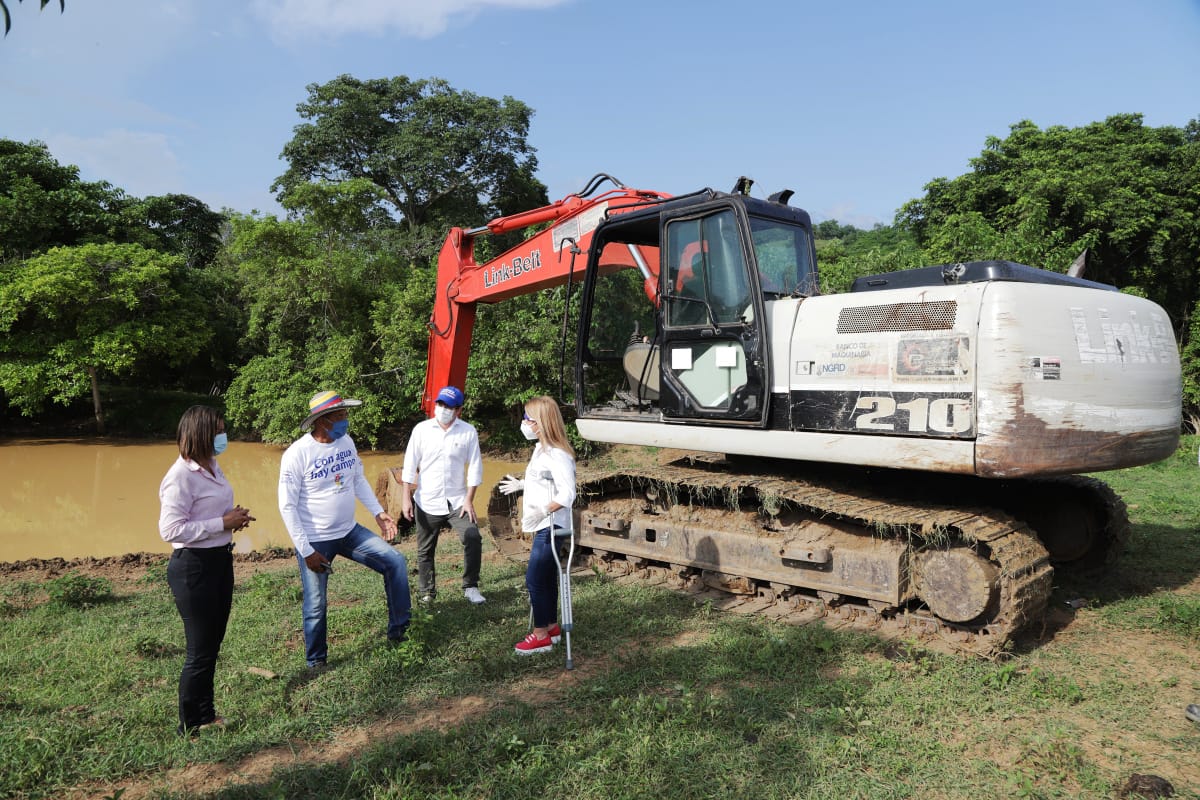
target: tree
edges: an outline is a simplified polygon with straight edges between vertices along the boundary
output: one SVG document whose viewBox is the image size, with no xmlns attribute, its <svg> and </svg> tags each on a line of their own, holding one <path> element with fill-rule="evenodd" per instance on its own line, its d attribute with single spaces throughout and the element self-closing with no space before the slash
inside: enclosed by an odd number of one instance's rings
<svg viewBox="0 0 1200 800">
<path fill-rule="evenodd" d="M 211 210 L 206 204 L 193 196 L 181 194 L 168 194 L 131 202 L 124 213 L 130 224 L 145 232 L 147 246 L 162 252 L 182 255 L 189 267 L 205 267 L 213 261 L 222 244 L 221 238 L 226 215 Z"/>
<path fill-rule="evenodd" d="M 284 208 L 304 212 L 309 201 L 302 188 L 310 184 L 337 184 L 361 178 L 380 190 L 365 209 L 364 220 L 373 227 L 403 224 L 411 233 L 426 225 L 444 226 L 486 219 L 503 211 L 506 200 L 515 200 L 520 206 L 540 193 L 544 199 L 544 188 L 532 178 L 537 163 L 527 139 L 532 109 L 509 96 L 499 100 L 453 89 L 444 79 L 412 80 L 404 76 L 364 81 L 345 74 L 323 85 L 308 85 L 308 100 L 296 107 L 305 122 L 295 127 L 294 137 L 281 152 L 291 166 L 272 186 Z"/>
<path fill-rule="evenodd" d="M 493 217 L 547 204 L 546 189 L 534 176 L 537 164 L 527 140 L 531 109 L 510 97 L 498 100 L 455 90 L 442 80 L 377 79 L 364 81 L 345 75 L 325 84 L 307 86 L 308 100 L 297 107 L 303 120 L 282 152 L 290 167 L 272 186 L 291 219 L 235 217 L 227 257 L 239 276 L 250 312 L 247 342 L 253 355 L 229 388 L 228 408 L 232 421 L 256 426 L 266 439 L 287 441 L 294 437 L 296 412 L 320 383 L 373 401 L 355 417 L 355 432 L 374 442 L 384 424 L 418 414 L 437 255 L 450 227 L 477 227 Z M 481 242 L 480 255 L 506 246 L 507 236 Z"/>
<path fill-rule="evenodd" d="M 856 278 L 860 277 L 922 266 L 927 256 L 916 244 L 911 234 L 899 227 L 878 225 L 870 230 L 862 230 L 849 225 L 841 225 L 834 220 L 827 220 L 814 226 L 821 291 L 828 294 L 848 291 Z"/>
<path fill-rule="evenodd" d="M 4 19 L 5 36 L 7 36 L 11 28 L 11 16 L 5 0 L 0 0 L 0 14 Z M 40 0 L 40 6 L 42 10 L 52 1 L 50 0 Z M 60 13 L 65 12 L 65 0 L 59 0 L 60 9 Z M 17 0 L 19 3 L 23 0 Z"/>
<path fill-rule="evenodd" d="M 952 180 L 941 178 L 926 184 L 926 195 L 903 206 L 897 222 L 911 232 L 936 263 L 985 258 L 1010 259 L 1064 272 L 1083 249 L 1088 249 L 1086 277 L 1144 294 L 1164 306 L 1181 330 L 1200 289 L 1193 266 L 1200 260 L 1200 191 L 1196 190 L 1200 172 L 1200 126 L 1194 121 L 1186 127 L 1147 128 L 1138 114 L 1122 114 L 1078 128 L 1055 126 L 1042 130 L 1026 120 L 1012 126 L 1007 139 L 989 138 L 981 155 L 971 161 L 973 171 Z"/>
<path fill-rule="evenodd" d="M 90 242 L 129 241 L 136 238 L 124 213 L 132 201 L 121 191 L 104 182 L 85 182 L 80 180 L 78 167 L 59 165 L 42 142 L 23 143 L 0 138 L 0 260 L 26 257 L 56 246 L 71 246 Z"/>
<path fill-rule="evenodd" d="M 190 276 L 182 258 L 152 251 L 135 244 L 90 244 L 77 247 L 57 247 L 39 256 L 7 265 L 0 273 L 0 387 L 10 403 L 28 417 L 37 413 L 48 399 L 64 405 L 91 393 L 98 432 L 105 432 L 99 389 L 101 375 L 129 375 L 142 361 L 159 359 L 177 364 L 195 356 L 211 337 L 198 293 L 187 286 Z"/>
<path fill-rule="evenodd" d="M 296 437 L 298 416 L 313 392 L 328 387 L 369 402 L 354 417 L 355 431 L 361 438 L 376 442 L 381 426 L 394 419 L 400 396 L 388 365 L 381 364 L 379 344 L 372 325 L 372 311 L 386 285 L 397 278 L 400 269 L 384 255 L 362 245 L 357 235 L 326 229 L 312 221 L 234 215 L 228 247 L 221 259 L 221 270 L 236 277 L 249 317 L 243 348 L 247 359 L 230 384 L 226 405 L 231 423 L 257 431 L 267 441 L 286 442 Z"/>
</svg>

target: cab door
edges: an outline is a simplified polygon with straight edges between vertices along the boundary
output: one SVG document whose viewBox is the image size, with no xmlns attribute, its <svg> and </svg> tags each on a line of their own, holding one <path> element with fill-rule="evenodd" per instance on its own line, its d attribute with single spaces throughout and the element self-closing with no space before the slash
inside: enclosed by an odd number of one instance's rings
<svg viewBox="0 0 1200 800">
<path fill-rule="evenodd" d="M 662 303 L 661 382 L 661 411 L 668 420 L 724 420 L 763 424 L 767 413 L 766 376 L 770 373 L 762 334 L 763 302 L 746 237 L 741 234 L 747 229 L 733 206 L 724 206 L 699 214 L 667 218 L 663 223 L 660 278 Z"/>
</svg>

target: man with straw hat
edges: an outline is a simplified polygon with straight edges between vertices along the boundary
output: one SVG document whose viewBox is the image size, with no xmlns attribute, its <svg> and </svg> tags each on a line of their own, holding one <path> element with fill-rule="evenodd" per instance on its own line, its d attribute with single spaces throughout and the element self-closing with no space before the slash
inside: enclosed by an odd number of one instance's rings
<svg viewBox="0 0 1200 800">
<path fill-rule="evenodd" d="M 405 557 L 377 535 L 355 521 L 355 498 L 371 512 L 388 543 L 396 538 L 396 524 L 381 506 L 368 482 L 349 429 L 348 408 L 361 405 L 361 401 L 345 398 L 333 391 L 322 391 L 313 396 L 308 405 L 309 414 L 300 427 L 306 434 L 290 445 L 282 459 L 279 487 L 280 512 L 295 546 L 303 590 L 303 626 L 308 668 L 324 669 L 328 655 L 326 636 L 327 583 L 335 556 L 341 555 L 369 567 L 383 576 L 388 609 L 387 639 L 395 644 L 404 640 L 410 618 L 411 604 Z"/>
</svg>

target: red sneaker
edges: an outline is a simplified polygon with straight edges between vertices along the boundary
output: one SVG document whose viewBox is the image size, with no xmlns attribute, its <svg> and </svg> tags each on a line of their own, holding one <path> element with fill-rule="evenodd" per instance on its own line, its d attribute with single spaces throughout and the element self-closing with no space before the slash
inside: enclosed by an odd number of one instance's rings
<svg viewBox="0 0 1200 800">
<path fill-rule="evenodd" d="M 555 644 L 559 643 L 562 637 L 562 630 L 559 624 L 557 622 L 548 628 L 548 635 L 552 643 Z"/>
<path fill-rule="evenodd" d="M 531 632 L 520 642 L 515 645 L 515 652 L 520 655 L 529 655 L 551 651 L 554 643 L 549 636 L 542 638 L 538 638 Z"/>
</svg>

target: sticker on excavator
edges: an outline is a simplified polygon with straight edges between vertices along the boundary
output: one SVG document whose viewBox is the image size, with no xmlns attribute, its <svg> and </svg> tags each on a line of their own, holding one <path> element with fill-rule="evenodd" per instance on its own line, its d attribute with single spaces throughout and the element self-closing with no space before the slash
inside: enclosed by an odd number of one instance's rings
<svg viewBox="0 0 1200 800">
<path fill-rule="evenodd" d="M 1031 380 L 1061 380 L 1061 358 L 1031 357 L 1025 361 L 1025 368 Z"/>
<path fill-rule="evenodd" d="M 553 240 L 555 252 L 560 252 L 564 246 L 568 246 L 572 243 L 577 243 L 585 236 L 595 230 L 606 215 L 609 206 L 609 202 L 602 202 L 555 226 L 553 230 Z"/>
<path fill-rule="evenodd" d="M 898 379 L 912 378 L 929 379 L 959 379 L 967 374 L 970 361 L 969 340 L 965 334 L 952 337 L 934 338 L 903 338 L 898 342 L 895 372 Z"/>
</svg>

